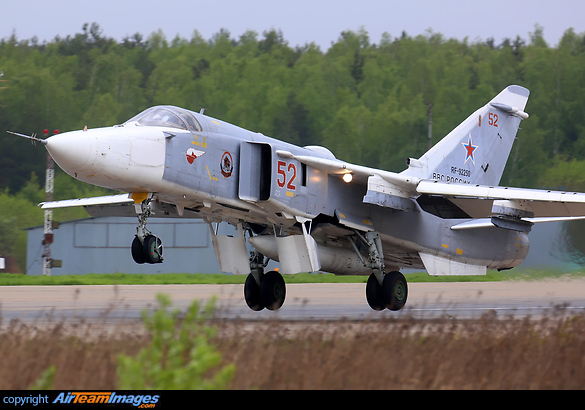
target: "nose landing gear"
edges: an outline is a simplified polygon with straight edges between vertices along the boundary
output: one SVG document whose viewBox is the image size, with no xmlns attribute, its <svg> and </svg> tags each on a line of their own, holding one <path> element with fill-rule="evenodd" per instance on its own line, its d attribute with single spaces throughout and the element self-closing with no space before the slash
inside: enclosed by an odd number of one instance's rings
<svg viewBox="0 0 585 410">
<path fill-rule="evenodd" d="M 141 211 L 138 215 L 138 222 L 137 233 L 132 243 L 131 250 L 132 257 L 135 262 L 139 264 L 148 263 L 150 264 L 163 263 L 163 251 L 162 240 L 158 237 L 152 234 L 146 227 L 146 222 L 151 213 L 151 212 L 148 206 L 148 200 L 146 200 L 140 204 Z"/>
</svg>

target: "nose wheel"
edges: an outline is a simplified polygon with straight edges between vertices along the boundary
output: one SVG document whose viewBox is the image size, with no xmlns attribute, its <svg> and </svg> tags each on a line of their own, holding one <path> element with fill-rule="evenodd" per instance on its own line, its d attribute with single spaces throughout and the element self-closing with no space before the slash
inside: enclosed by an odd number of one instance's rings
<svg viewBox="0 0 585 410">
<path fill-rule="evenodd" d="M 153 235 L 149 235 L 145 236 L 143 241 L 141 241 L 137 234 L 132 242 L 131 251 L 132 257 L 135 262 L 139 264 L 148 263 L 150 264 L 163 263 L 163 248 L 161 239 Z"/>
</svg>

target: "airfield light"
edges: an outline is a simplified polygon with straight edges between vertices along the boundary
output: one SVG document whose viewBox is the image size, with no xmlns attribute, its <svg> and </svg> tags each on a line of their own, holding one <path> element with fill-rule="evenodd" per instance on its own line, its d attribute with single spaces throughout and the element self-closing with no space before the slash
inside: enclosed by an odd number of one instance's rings
<svg viewBox="0 0 585 410">
<path fill-rule="evenodd" d="M 352 181 L 353 177 L 351 173 L 345 173 L 342 178 L 344 182 L 349 183 Z"/>
</svg>

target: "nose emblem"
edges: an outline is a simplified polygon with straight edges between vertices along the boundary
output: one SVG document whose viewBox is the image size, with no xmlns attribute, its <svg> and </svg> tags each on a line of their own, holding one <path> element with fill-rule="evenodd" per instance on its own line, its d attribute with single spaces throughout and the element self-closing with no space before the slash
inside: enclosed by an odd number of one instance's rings
<svg viewBox="0 0 585 410">
<path fill-rule="evenodd" d="M 220 166 L 222 175 L 227 178 L 231 176 L 233 169 L 233 162 L 231 154 L 229 152 L 225 152 L 222 157 L 221 160 Z"/>
<path fill-rule="evenodd" d="M 186 158 L 189 164 L 193 164 L 194 160 L 197 158 L 202 156 L 205 152 L 206 151 L 203 151 L 197 150 L 193 148 L 189 148 L 186 153 Z"/>
</svg>

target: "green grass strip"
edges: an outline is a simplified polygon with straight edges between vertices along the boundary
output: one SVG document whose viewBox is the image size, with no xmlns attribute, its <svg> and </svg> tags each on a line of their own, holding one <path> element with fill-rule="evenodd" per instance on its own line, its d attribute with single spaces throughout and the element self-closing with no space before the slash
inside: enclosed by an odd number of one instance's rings
<svg viewBox="0 0 585 410">
<path fill-rule="evenodd" d="M 244 284 L 247 275 L 213 274 L 183 273 L 163 274 L 129 274 L 123 273 L 103 274 L 66 275 L 38 276 L 4 273 L 0 275 L 0 286 L 51 285 L 125 285 L 148 284 L 152 285 L 163 284 Z M 542 280 L 560 278 L 566 279 L 585 278 L 585 272 L 577 271 L 566 271 L 558 269 L 544 268 L 526 268 L 500 272 L 490 271 L 484 276 L 450 276 L 436 277 L 430 276 L 425 272 L 405 273 L 407 281 L 411 283 L 422 282 L 477 282 L 515 280 Z M 291 275 L 284 275 L 285 283 L 366 283 L 368 276 L 347 275 L 341 276 L 323 273 L 316 274 L 302 273 Z"/>
</svg>

